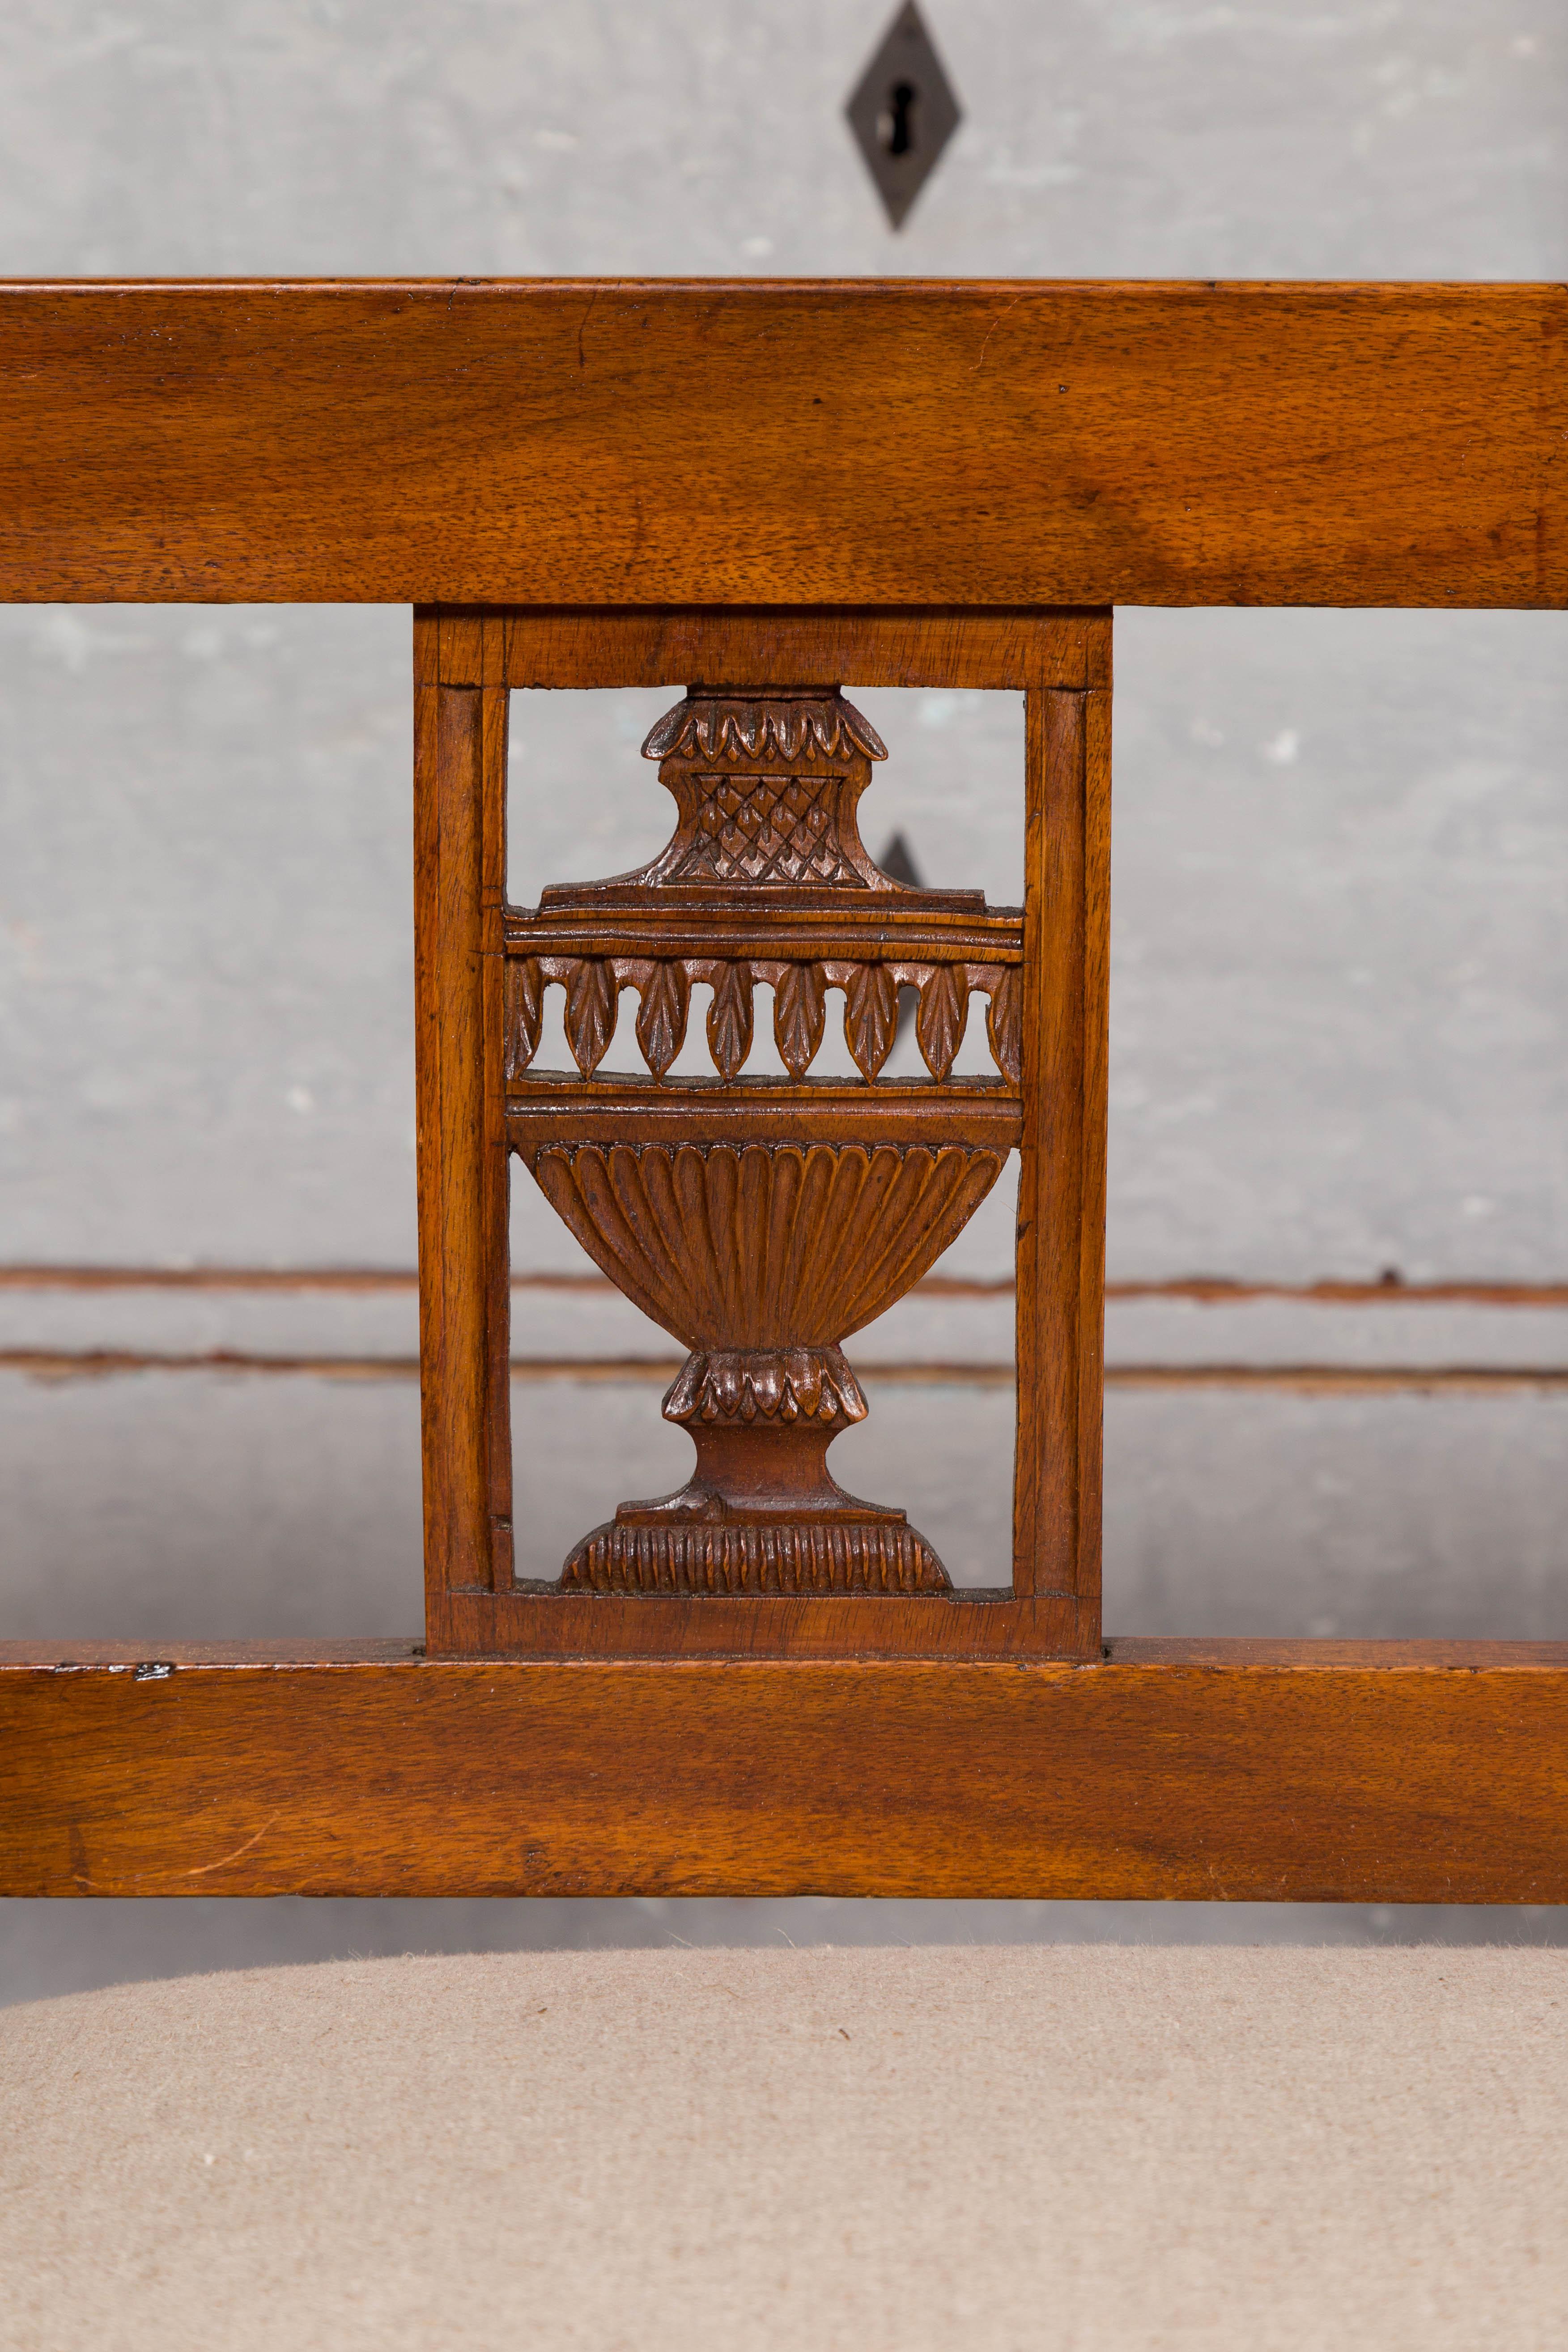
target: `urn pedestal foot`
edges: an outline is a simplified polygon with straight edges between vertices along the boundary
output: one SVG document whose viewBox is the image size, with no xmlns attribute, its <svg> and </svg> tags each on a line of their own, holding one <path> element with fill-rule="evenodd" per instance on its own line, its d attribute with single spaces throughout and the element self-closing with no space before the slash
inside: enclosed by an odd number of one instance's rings
<svg viewBox="0 0 1568 2352">
<path fill-rule="evenodd" d="M 942 1562 L 901 1511 L 864 1502 L 840 1489 L 826 1468 L 826 1449 L 847 1424 L 864 1418 L 867 1407 L 853 1373 L 837 1347 L 784 1351 L 716 1351 L 692 1354 L 664 1402 L 665 1415 L 687 1428 L 699 1454 L 693 1478 L 674 1496 L 620 1505 L 615 1518 L 584 1537 L 567 1558 L 562 1590 L 606 1593 L 917 1593 L 952 1590 Z"/>
</svg>

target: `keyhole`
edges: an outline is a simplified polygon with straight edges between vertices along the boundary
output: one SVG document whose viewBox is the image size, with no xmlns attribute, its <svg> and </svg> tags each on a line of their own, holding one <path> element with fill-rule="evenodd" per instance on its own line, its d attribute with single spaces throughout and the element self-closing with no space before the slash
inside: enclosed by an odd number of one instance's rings
<svg viewBox="0 0 1568 2352">
<path fill-rule="evenodd" d="M 910 152 L 913 145 L 911 117 L 918 95 L 917 88 L 906 79 L 894 84 L 889 93 L 889 108 L 883 117 L 885 149 L 890 155 L 900 156 Z"/>
</svg>

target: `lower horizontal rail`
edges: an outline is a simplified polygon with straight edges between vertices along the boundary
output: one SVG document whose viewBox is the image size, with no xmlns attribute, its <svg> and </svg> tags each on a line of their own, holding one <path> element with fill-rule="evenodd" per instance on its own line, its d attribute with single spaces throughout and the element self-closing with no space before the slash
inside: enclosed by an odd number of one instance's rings
<svg viewBox="0 0 1568 2352">
<path fill-rule="evenodd" d="M 7 1895 L 823 1895 L 1558 1903 L 1568 1901 L 1568 1644 L 1120 1642 L 1096 1664 L 425 1660 L 409 1643 L 323 1644 L 316 1655 L 187 1645 L 148 1656 L 126 1646 L 0 1649 L 0 1892 Z"/>
</svg>

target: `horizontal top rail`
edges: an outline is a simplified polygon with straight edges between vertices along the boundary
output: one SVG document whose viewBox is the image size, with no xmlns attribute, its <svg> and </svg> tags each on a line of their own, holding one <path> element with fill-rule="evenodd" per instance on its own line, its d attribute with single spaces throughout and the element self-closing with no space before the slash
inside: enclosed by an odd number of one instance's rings
<svg viewBox="0 0 1568 2352">
<path fill-rule="evenodd" d="M 0 282 L 0 600 L 891 606 L 1256 604 L 1563 606 L 1568 592 L 1568 289 L 1546 286 L 863 281 L 442 281 Z"/>
</svg>

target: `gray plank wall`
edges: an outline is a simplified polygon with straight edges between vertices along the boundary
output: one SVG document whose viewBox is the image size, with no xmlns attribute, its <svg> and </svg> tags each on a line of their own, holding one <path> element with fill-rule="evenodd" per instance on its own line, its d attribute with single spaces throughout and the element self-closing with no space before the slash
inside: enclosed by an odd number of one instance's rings
<svg viewBox="0 0 1568 2352">
<path fill-rule="evenodd" d="M 1516 1296 L 1567 1276 L 1567 669 L 1560 615 L 1129 613 L 1118 616 L 1110 1265 L 1124 1285 L 1215 1274 L 1298 1293 L 1215 1307 L 1167 1293 L 1112 1304 L 1108 1427 L 1108 1622 L 1121 1631 L 1568 1634 L 1568 1534 L 1562 1505 L 1568 1315 Z M 128 18 L 68 0 L 0 27 L 0 268 L 8 274 L 683 272 L 1555 278 L 1568 268 L 1568 32 L 1561 7 L 1449 0 L 1351 8 L 930 0 L 966 120 L 903 232 L 889 233 L 840 111 L 884 16 L 875 5 L 148 5 Z M 0 1135 L 5 1267 L 410 1269 L 414 1254 L 405 612 L 74 608 L 0 613 Z M 163 1371 L 67 1377 L 84 1350 L 404 1358 L 415 1344 L 409 1292 L 63 1287 L 36 1278 L 0 1286 L 0 1633 L 44 1636 L 407 1632 L 418 1615 L 416 1392 L 408 1380 Z M 0 1994 L 13 1999 L 120 1976 L 330 1950 L 608 1938 L 1129 1934 L 1299 1937 L 1560 1933 L 1558 1917 L 1002 1906 L 231 1905 L 5 1906 Z M 840 1449 L 847 1483 L 907 1503 L 964 1581 L 997 1578 L 1010 1468 L 1005 1302 L 910 1302 L 860 1342 L 875 1412 Z M 872 847 L 900 829 L 927 878 L 1016 893 L 1020 713 L 1005 698 L 866 697 L 894 753 L 864 812 Z M 514 729 L 515 887 L 616 869 L 662 839 L 661 797 L 637 748 L 661 697 L 527 698 Z M 687 1443 L 658 1423 L 656 1388 L 519 1380 L 520 1517 L 541 1569 L 617 1497 L 677 1481 Z M 520 1291 L 522 1353 L 668 1351 L 617 1302 Z M 1491 1303 L 1325 1305 L 1300 1290 L 1398 1276 L 1515 1286 Z M 1492 1386 L 1279 1380 L 1300 1367 L 1515 1370 Z M 518 1267 L 565 1268 L 575 1249 L 536 1199 L 518 1201 Z M 874 1368 L 941 1358 L 997 1369 L 960 1389 L 877 1381 Z M 955 1271 L 1005 1273 L 1005 1201 L 960 1243 Z M 577 1440 L 590 1405 L 621 1466 L 607 1490 Z M 1136 1370 L 1209 1365 L 1254 1377 L 1152 1386 Z"/>
</svg>

